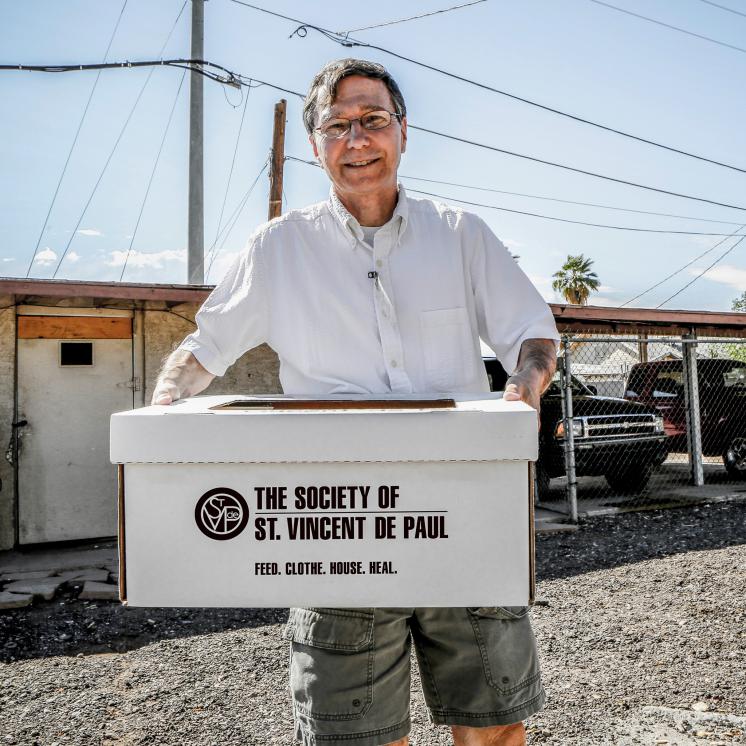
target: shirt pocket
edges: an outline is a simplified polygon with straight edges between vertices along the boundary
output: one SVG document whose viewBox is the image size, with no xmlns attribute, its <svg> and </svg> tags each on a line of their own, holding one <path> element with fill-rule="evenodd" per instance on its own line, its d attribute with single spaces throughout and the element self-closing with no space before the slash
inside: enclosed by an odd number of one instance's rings
<svg viewBox="0 0 746 746">
<path fill-rule="evenodd" d="M 475 376 L 475 366 L 472 337 L 469 318 L 465 307 L 420 312 L 425 377 L 426 383 L 433 391 L 452 392 L 472 383 Z"/>
</svg>

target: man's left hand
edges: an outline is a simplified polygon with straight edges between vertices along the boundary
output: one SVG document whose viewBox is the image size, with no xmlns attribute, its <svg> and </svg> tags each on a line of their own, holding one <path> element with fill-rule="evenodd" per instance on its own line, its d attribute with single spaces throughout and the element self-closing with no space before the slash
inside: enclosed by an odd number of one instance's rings
<svg viewBox="0 0 746 746">
<path fill-rule="evenodd" d="M 503 397 L 507 401 L 522 401 L 532 407 L 539 413 L 541 396 L 550 383 L 556 367 L 556 347 L 553 340 L 543 339 L 528 339 L 522 343 L 517 367 L 514 373 L 507 380 Z"/>
</svg>

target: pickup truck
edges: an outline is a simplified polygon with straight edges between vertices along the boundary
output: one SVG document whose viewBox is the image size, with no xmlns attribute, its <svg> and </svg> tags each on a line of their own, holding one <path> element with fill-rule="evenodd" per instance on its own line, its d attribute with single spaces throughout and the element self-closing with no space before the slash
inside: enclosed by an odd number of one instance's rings
<svg viewBox="0 0 746 746">
<path fill-rule="evenodd" d="M 737 479 L 746 479 L 746 362 L 725 358 L 704 358 L 697 361 L 702 451 L 705 456 L 720 456 L 730 476 Z M 685 452 L 687 448 L 686 423 L 686 409 L 682 360 L 667 360 L 635 364 L 631 368 L 627 382 L 625 398 L 658 412 L 663 418 L 671 450 Z"/>
<path fill-rule="evenodd" d="M 668 455 L 668 450 L 663 418 L 652 408 L 622 399 L 598 396 L 595 390 L 572 376 L 573 414 L 572 424 L 575 449 L 576 476 L 604 476 L 610 487 L 619 493 L 637 493 L 645 487 L 653 471 L 661 465 Z M 565 425 L 562 412 L 562 393 L 558 372 L 542 397 L 540 414 L 539 455 L 537 463 L 537 487 L 540 498 L 546 497 L 550 479 L 565 475 L 564 447 L 565 443 Z M 496 358 L 485 358 L 484 361 L 492 391 L 503 390 L 508 376 Z"/>
</svg>

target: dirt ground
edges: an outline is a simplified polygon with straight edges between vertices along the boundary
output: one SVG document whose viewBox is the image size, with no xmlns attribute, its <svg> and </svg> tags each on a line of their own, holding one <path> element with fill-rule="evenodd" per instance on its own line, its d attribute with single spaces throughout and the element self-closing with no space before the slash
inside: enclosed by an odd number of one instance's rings
<svg viewBox="0 0 746 746">
<path fill-rule="evenodd" d="M 527 723 L 530 744 L 642 744 L 671 745 L 746 743 L 746 600 L 746 501 L 586 519 L 576 533 L 540 537 L 537 543 L 538 603 L 532 611 L 548 696 L 546 708 Z M 286 681 L 287 647 L 280 634 L 287 610 L 128 609 L 114 603 L 81 601 L 65 589 L 55 600 L 0 614 L 0 744 L 107 744 L 253 744 L 292 744 L 292 725 Z M 430 726 L 415 671 L 412 700 L 412 745 L 451 744 L 449 731 Z"/>
</svg>

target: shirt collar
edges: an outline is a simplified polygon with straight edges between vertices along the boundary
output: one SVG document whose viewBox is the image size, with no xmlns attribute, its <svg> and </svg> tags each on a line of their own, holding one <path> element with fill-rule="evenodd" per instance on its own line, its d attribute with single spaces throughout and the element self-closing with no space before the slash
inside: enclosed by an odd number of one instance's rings
<svg viewBox="0 0 746 746">
<path fill-rule="evenodd" d="M 342 227 L 345 233 L 349 237 L 351 246 L 355 245 L 358 240 L 363 240 L 364 234 L 359 222 L 345 207 L 336 195 L 332 185 L 329 194 L 329 205 L 332 214 Z M 397 233 L 397 238 L 400 240 L 407 226 L 409 213 L 408 199 L 403 184 L 398 183 L 398 200 L 391 219 L 385 226 L 391 226 Z"/>
</svg>

